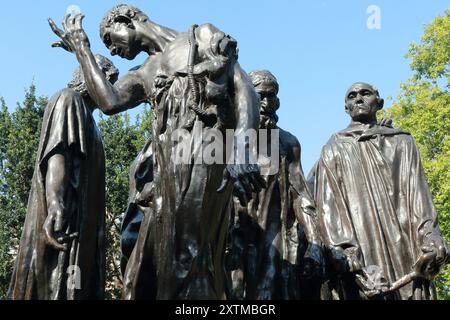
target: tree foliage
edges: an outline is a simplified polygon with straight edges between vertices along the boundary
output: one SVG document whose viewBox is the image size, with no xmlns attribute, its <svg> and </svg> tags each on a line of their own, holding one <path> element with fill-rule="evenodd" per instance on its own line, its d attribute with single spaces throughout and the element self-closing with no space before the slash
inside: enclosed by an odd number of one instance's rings
<svg viewBox="0 0 450 320">
<path fill-rule="evenodd" d="M 405 83 L 401 84 L 401 91 L 391 108 L 387 110 L 388 117 L 392 118 L 396 126 L 410 132 L 415 139 L 420 151 L 423 165 L 434 201 L 438 212 L 440 229 L 448 242 L 450 238 L 450 104 L 450 94 L 449 90 L 450 72 L 450 10 L 447 10 L 443 16 L 439 16 L 426 27 L 420 43 L 411 45 L 406 57 L 411 59 L 411 68 L 414 75 Z M 436 280 L 438 294 L 441 299 L 450 299 L 450 268 L 447 267 Z"/>
<path fill-rule="evenodd" d="M 34 83 L 26 90 L 24 102 L 18 105 L 14 112 L 9 113 L 5 103 L 1 99 L 0 124 L 0 181 L 1 185 L 0 190 L 0 297 L 5 297 L 9 283 L 25 217 L 28 197 L 34 169 L 34 165 L 39 139 L 39 134 L 44 110 L 47 103 L 46 97 L 36 97 L 36 89 Z"/>
</svg>

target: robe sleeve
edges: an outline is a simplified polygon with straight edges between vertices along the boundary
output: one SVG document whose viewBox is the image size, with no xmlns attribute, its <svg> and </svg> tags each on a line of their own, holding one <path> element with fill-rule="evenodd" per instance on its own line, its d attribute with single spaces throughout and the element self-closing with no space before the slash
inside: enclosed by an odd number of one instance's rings
<svg viewBox="0 0 450 320">
<path fill-rule="evenodd" d="M 64 152 L 70 150 L 83 155 L 87 154 L 86 127 L 86 120 L 89 115 L 82 98 L 78 93 L 70 89 L 63 89 L 52 97 L 47 107 L 48 116 L 43 124 L 43 129 L 42 144 L 39 156 L 39 163 L 42 168 L 46 167 L 47 160 L 57 151 Z"/>
<path fill-rule="evenodd" d="M 406 175 L 408 182 L 408 190 L 410 219 L 413 225 L 413 229 L 415 232 L 415 238 L 413 234 L 413 242 L 415 239 L 416 243 L 411 246 L 416 248 L 416 254 L 421 255 L 421 246 L 429 246 L 437 248 L 442 245 L 446 250 L 448 256 L 448 245 L 443 238 L 439 228 L 437 214 L 429 188 L 426 179 L 422 165 L 418 149 L 412 137 L 408 136 L 406 141 L 407 151 L 407 157 L 404 158 L 403 168 L 407 168 L 409 171 Z"/>
<path fill-rule="evenodd" d="M 351 271 L 353 261 L 360 261 L 360 252 L 353 225 L 349 212 L 340 181 L 339 172 L 339 162 L 338 155 L 333 150 L 331 139 L 323 149 L 317 165 L 317 169 L 315 177 L 315 191 L 317 207 L 318 225 L 319 231 L 332 261 L 336 263 L 340 271 Z M 346 270 L 347 266 L 351 269 Z"/>
</svg>

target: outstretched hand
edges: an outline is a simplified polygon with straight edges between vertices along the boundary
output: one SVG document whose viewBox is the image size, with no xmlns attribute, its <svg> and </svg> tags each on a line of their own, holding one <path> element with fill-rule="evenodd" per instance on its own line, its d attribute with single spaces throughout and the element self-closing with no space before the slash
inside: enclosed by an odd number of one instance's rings
<svg viewBox="0 0 450 320">
<path fill-rule="evenodd" d="M 65 16 L 62 22 L 63 28 L 64 30 L 59 29 L 51 18 L 48 19 L 48 22 L 52 30 L 61 40 L 52 44 L 52 47 L 58 47 L 62 48 L 67 51 L 76 53 L 79 48 L 83 46 L 90 46 L 89 40 L 85 32 L 82 27 L 82 22 L 84 15 L 80 14 L 70 15 L 65 15 Z"/>
<path fill-rule="evenodd" d="M 252 197 L 252 192 L 259 192 L 262 188 L 266 188 L 266 184 L 260 173 L 259 167 L 255 164 L 238 164 L 236 165 L 228 164 L 224 170 L 222 183 L 217 192 L 223 192 L 226 188 L 230 182 L 233 183 L 233 195 L 238 198 L 242 206 L 246 206 L 248 202 Z"/>
</svg>

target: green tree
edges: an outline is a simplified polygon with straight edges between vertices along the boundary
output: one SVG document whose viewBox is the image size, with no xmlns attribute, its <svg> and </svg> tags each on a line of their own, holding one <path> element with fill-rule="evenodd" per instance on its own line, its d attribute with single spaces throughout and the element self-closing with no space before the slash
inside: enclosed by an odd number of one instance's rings
<svg viewBox="0 0 450 320">
<path fill-rule="evenodd" d="M 131 164 L 144 144 L 149 135 L 151 123 L 151 114 L 148 108 L 145 108 L 141 116 L 136 119 L 135 123 L 131 123 L 129 115 L 125 113 L 109 117 L 100 116 L 99 127 L 104 141 L 106 160 L 106 247 L 107 273 L 106 298 L 111 299 L 120 298 L 120 294 L 122 287 L 122 279 L 120 271 L 120 228 L 122 215 L 125 210 L 127 205 L 129 185 L 129 173 Z"/>
<path fill-rule="evenodd" d="M 11 121 L 9 112 L 5 102 L 3 98 L 1 96 L 0 99 L 0 153 L 0 181 L 2 181 L 1 179 L 3 178 L 2 174 L 3 174 L 4 163 L 6 155 L 6 148 L 7 138 L 9 133 L 10 121 Z"/>
<path fill-rule="evenodd" d="M 7 203 L 6 199 L 7 189 L 5 178 L 5 172 L 4 168 L 6 164 L 7 139 L 9 132 L 11 118 L 6 105 L 4 99 L 0 97 L 0 175 L 0 260 L 0 299 L 4 297 L 6 293 L 8 283 L 7 282 L 7 278 L 10 273 L 10 266 L 8 262 L 7 252 L 9 247 L 9 243 L 6 230 L 6 227 L 3 222 L 6 219 L 5 210 Z"/>
<path fill-rule="evenodd" d="M 393 119 L 396 126 L 411 132 L 417 143 L 420 151 L 424 168 L 430 188 L 438 212 L 440 229 L 448 242 L 450 238 L 450 104 L 450 94 L 449 90 L 450 72 L 450 10 L 447 10 L 443 16 L 439 16 L 427 26 L 419 44 L 412 44 L 406 56 L 411 59 L 411 68 L 414 75 L 405 83 L 401 84 L 401 91 L 391 108 L 387 110 L 387 116 Z M 435 281 L 439 299 L 450 299 L 450 268 L 446 267 Z"/>
<path fill-rule="evenodd" d="M 36 97 L 36 88 L 33 82 L 25 93 L 25 99 L 22 104 L 18 104 L 15 111 L 9 114 L 3 99 L 1 100 L 0 123 L 1 132 L 0 137 L 0 179 L 1 185 L 0 196 L 0 299 L 5 297 L 9 283 L 25 217 L 29 191 L 33 174 L 35 158 L 39 141 L 39 135 L 43 113 L 47 102 L 46 97 Z"/>
</svg>

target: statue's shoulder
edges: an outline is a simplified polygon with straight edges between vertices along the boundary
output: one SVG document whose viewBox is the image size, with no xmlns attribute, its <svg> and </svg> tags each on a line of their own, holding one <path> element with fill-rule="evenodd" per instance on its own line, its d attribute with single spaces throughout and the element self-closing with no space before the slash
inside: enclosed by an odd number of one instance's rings
<svg viewBox="0 0 450 320">
<path fill-rule="evenodd" d="M 204 39 L 207 40 L 212 38 L 215 34 L 219 33 L 223 33 L 222 31 L 217 28 L 217 27 L 210 23 L 204 23 L 206 24 L 202 24 L 196 27 L 196 36 L 200 38 L 200 39 Z"/>
<path fill-rule="evenodd" d="M 279 138 L 281 143 L 287 147 L 292 148 L 300 148 L 300 143 L 296 136 L 295 136 L 288 131 L 287 131 L 283 129 L 279 128 Z"/>
<path fill-rule="evenodd" d="M 280 154 L 285 154 L 290 161 L 300 161 L 301 150 L 301 146 L 298 140 L 294 135 L 287 131 L 280 128 L 278 128 L 279 130 L 280 152 Z"/>
<path fill-rule="evenodd" d="M 87 117 L 90 112 L 88 108 L 82 95 L 78 92 L 71 88 L 64 88 L 55 93 L 49 100 L 46 106 L 45 113 L 44 117 L 48 117 L 51 113 L 53 115 L 52 118 L 57 119 L 64 119 L 68 121 L 74 120 L 74 116 L 67 117 L 66 114 L 77 115 L 83 117 Z"/>
<path fill-rule="evenodd" d="M 197 41 L 199 42 L 199 48 L 203 48 L 209 50 L 211 50 L 213 54 L 217 54 L 228 55 L 231 51 L 233 54 L 237 54 L 237 41 L 232 37 L 216 27 L 212 23 L 207 23 L 198 26 L 195 31 Z"/>
<path fill-rule="evenodd" d="M 212 33 L 216 32 L 220 32 L 220 30 L 215 26 L 211 23 L 203 23 L 205 24 L 198 25 L 197 30 L 201 32 L 208 32 Z"/>
<path fill-rule="evenodd" d="M 338 149 L 339 151 L 339 144 L 343 142 L 341 141 L 340 137 L 339 132 L 333 134 L 332 135 L 325 144 L 322 148 L 321 153 L 321 158 L 324 160 L 330 160 L 337 156 L 339 154 Z"/>
<path fill-rule="evenodd" d="M 66 111 L 67 108 L 71 108 L 85 105 L 84 104 L 84 101 L 81 95 L 76 91 L 70 88 L 64 88 L 54 94 L 50 99 L 47 105 L 47 109 L 52 108 L 50 109 L 55 109 L 58 111 Z"/>
<path fill-rule="evenodd" d="M 43 121 L 45 123 L 49 123 L 48 129 L 62 126 L 67 124 L 68 122 L 77 121 L 78 117 L 86 117 L 89 112 L 83 98 L 80 93 L 70 88 L 64 88 L 55 93 L 49 100 L 46 106 Z"/>
<path fill-rule="evenodd" d="M 74 100 L 82 99 L 81 95 L 77 92 L 74 90 L 70 88 L 64 88 L 54 94 L 51 100 L 55 99 Z"/>
<path fill-rule="evenodd" d="M 401 130 L 398 131 L 400 132 L 392 136 L 397 142 L 397 143 L 401 143 L 407 145 L 415 147 L 416 145 L 415 139 L 413 137 L 409 132 Z"/>
<path fill-rule="evenodd" d="M 346 132 L 343 130 L 332 134 L 326 143 L 325 146 L 330 148 L 342 142 L 342 133 Z"/>
<path fill-rule="evenodd" d="M 215 35 L 220 33 L 225 34 L 216 27 L 210 23 L 204 23 L 206 24 L 197 25 L 193 25 L 187 30 L 183 32 L 178 33 L 172 43 L 183 42 L 188 38 L 189 38 L 192 31 L 193 29 L 195 33 L 195 37 L 198 42 L 209 42 Z"/>
</svg>

